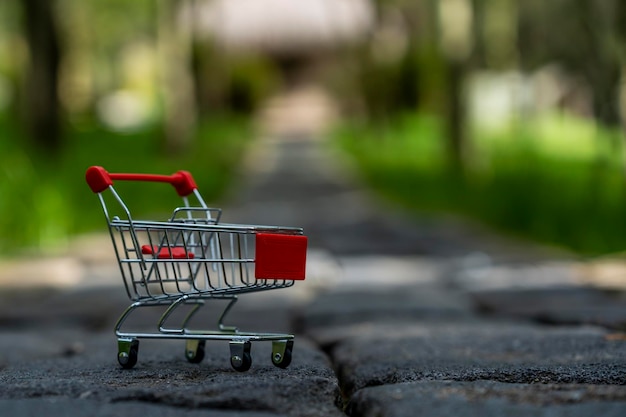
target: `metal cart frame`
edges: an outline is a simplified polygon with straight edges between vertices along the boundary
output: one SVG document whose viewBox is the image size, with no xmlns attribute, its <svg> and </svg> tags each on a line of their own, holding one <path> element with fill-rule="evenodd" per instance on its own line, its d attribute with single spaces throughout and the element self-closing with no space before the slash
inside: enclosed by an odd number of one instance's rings
<svg viewBox="0 0 626 417">
<path fill-rule="evenodd" d="M 235 327 L 224 325 L 224 319 L 236 302 L 239 294 L 286 288 L 305 278 L 307 239 L 301 228 L 228 224 L 220 223 L 221 210 L 208 207 L 198 191 L 196 183 L 190 173 L 183 171 L 170 175 L 108 173 L 103 167 L 93 166 L 86 171 L 86 180 L 91 189 L 98 197 L 104 213 L 126 291 L 132 302 L 119 318 L 114 328 L 118 343 L 118 362 L 124 368 L 134 368 L 138 358 L 139 339 L 181 339 L 186 341 L 185 356 L 189 362 L 198 363 L 204 358 L 206 340 L 224 340 L 229 342 L 231 366 L 238 371 L 247 371 L 251 365 L 251 342 L 256 341 L 272 341 L 272 364 L 285 369 L 291 361 L 294 338 L 292 334 L 244 332 Z M 170 183 L 183 200 L 183 206 L 175 208 L 170 218 L 164 221 L 135 220 L 128 207 L 113 186 L 113 181 L 144 181 Z M 122 330 L 130 315 L 142 307 L 165 306 L 155 332 L 135 332 Z M 213 330 L 196 330 L 188 327 L 190 321 L 207 300 L 226 300 L 227 304 L 218 318 L 217 327 Z M 171 327 L 167 324 L 173 313 L 182 306 L 192 306 L 179 325 Z M 118 214 L 113 215 L 112 208 L 118 209 Z"/>
</svg>

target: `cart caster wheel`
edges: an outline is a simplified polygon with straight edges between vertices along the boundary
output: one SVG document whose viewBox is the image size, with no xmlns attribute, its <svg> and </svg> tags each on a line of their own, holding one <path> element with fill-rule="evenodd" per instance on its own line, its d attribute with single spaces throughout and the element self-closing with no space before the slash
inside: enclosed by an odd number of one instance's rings
<svg viewBox="0 0 626 417">
<path fill-rule="evenodd" d="M 251 348 L 251 344 L 248 340 L 248 342 L 230 342 L 230 351 L 231 355 L 230 360 L 231 365 L 236 371 L 240 372 L 244 372 L 249 370 L 252 364 L 252 360 L 250 352 Z"/>
<path fill-rule="evenodd" d="M 206 340 L 188 340 L 186 343 L 185 358 L 191 363 L 201 363 L 205 356 L 205 350 Z"/>
<path fill-rule="evenodd" d="M 118 363 L 125 369 L 131 369 L 136 365 L 138 358 L 139 340 L 135 339 L 118 339 Z"/>
<path fill-rule="evenodd" d="M 230 361 L 232 368 L 239 372 L 245 372 L 249 370 L 251 366 L 252 362 L 250 353 L 245 353 L 241 356 L 236 355 L 231 357 Z"/>
<path fill-rule="evenodd" d="M 278 367 L 284 369 L 290 365 L 292 358 L 293 340 L 287 341 L 278 341 L 272 343 L 272 352 L 271 359 L 273 364 Z"/>
</svg>

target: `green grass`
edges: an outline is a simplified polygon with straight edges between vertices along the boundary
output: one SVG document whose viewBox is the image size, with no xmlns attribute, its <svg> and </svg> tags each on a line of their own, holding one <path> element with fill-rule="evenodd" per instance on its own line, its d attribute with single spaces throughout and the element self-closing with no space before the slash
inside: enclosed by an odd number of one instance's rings
<svg viewBox="0 0 626 417">
<path fill-rule="evenodd" d="M 67 136 L 67 145 L 60 155 L 53 158 L 28 149 L 16 128 L 5 119 L 0 121 L 0 254 L 7 255 L 26 248 L 46 250 L 62 245 L 71 235 L 98 230 L 106 230 L 102 211 L 96 198 L 85 183 L 85 170 L 92 165 L 101 165 L 111 172 L 133 172 L 169 174 L 182 169 L 192 173 L 206 202 L 217 200 L 231 183 L 234 169 L 237 165 L 247 141 L 251 136 L 251 124 L 244 119 L 221 115 L 201 122 L 191 151 L 178 155 L 168 155 L 160 148 L 158 128 L 153 128 L 129 134 L 119 134 L 91 125 L 70 129 Z M 162 184 L 120 184 L 118 189 L 133 212 L 142 215 L 168 214 L 181 201 L 174 190 Z"/>
<path fill-rule="evenodd" d="M 624 250 L 626 246 L 626 190 L 619 133 L 594 128 L 591 123 L 565 116 L 553 116 L 498 131 L 474 130 L 464 176 L 459 176 L 447 167 L 443 125 L 436 117 L 421 115 L 402 116 L 384 126 L 346 125 L 337 132 L 338 143 L 356 160 L 365 180 L 384 196 L 401 204 L 418 214 L 422 212 L 446 212 L 469 217 L 505 232 L 570 249 L 585 254 L 600 254 Z"/>
</svg>

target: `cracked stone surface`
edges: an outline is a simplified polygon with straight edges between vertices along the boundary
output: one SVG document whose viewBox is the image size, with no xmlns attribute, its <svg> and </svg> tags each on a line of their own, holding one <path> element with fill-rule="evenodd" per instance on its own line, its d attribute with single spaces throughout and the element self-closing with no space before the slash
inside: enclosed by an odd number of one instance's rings
<svg viewBox="0 0 626 417">
<path fill-rule="evenodd" d="M 404 383 L 366 388 L 356 393 L 349 407 L 349 415 L 362 417 L 424 415 L 435 417 L 449 417 L 461 415 L 492 416 L 509 416 L 526 415 L 551 417 L 562 416 L 581 416 L 597 415 L 617 417 L 626 412 L 626 387 L 601 385 L 597 386 L 566 384 L 507 384 L 490 381 L 462 382 L 449 381 L 420 381 L 422 382 Z"/>
<path fill-rule="evenodd" d="M 605 330 L 586 328 L 561 328 L 555 329 L 508 323 L 486 323 L 446 323 L 397 325 L 390 329 L 379 326 L 362 326 L 357 336 L 352 333 L 350 339 L 333 344 L 330 353 L 337 367 L 344 391 L 349 395 L 364 387 L 385 384 L 421 380 L 454 380 L 463 381 L 486 380 L 514 383 L 561 383 L 622 384 L 626 373 L 626 355 L 623 342 L 610 340 Z"/>
<path fill-rule="evenodd" d="M 304 338 L 298 338 L 295 343 L 293 361 L 287 370 L 276 368 L 270 361 L 271 342 L 255 342 L 252 346 L 253 365 L 248 372 L 239 373 L 230 368 L 228 342 L 207 341 L 206 356 L 202 364 L 190 364 L 184 358 L 184 343 L 180 341 L 160 340 L 140 340 L 138 365 L 129 371 L 121 369 L 114 358 L 117 352 L 115 336 L 110 332 L 90 331 L 79 327 L 63 326 L 57 327 L 48 325 L 3 331 L 0 335 L 2 350 L 0 377 L 0 400 L 4 401 L 8 409 L 14 407 L 32 415 L 48 403 L 51 416 L 57 409 L 62 416 L 69 406 L 73 415 L 92 415 L 92 409 L 101 415 L 113 415 L 128 404 L 131 410 L 150 412 L 157 406 L 164 407 L 156 415 L 173 415 L 173 410 L 204 410 L 212 415 L 246 415 L 323 416 L 342 415 L 336 404 L 341 400 L 338 382 L 326 356 L 318 349 Z M 262 315 L 263 312 L 247 310 L 248 315 Z"/>
<path fill-rule="evenodd" d="M 604 327 L 588 326 L 581 322 L 568 325 L 548 325 L 526 320 L 516 320 L 504 314 L 499 318 L 497 313 L 486 316 L 458 301 L 463 295 L 449 291 L 448 303 L 437 301 L 447 293 L 432 288 L 404 286 L 394 291 L 336 291 L 312 302 L 299 321 L 309 336 L 326 351 L 334 364 L 347 403 L 346 412 L 352 416 L 389 416 L 422 415 L 430 416 L 537 415 L 545 416 L 588 415 L 593 412 L 617 416 L 626 411 L 626 338 Z M 437 306 L 442 310 L 436 315 Z"/>
</svg>

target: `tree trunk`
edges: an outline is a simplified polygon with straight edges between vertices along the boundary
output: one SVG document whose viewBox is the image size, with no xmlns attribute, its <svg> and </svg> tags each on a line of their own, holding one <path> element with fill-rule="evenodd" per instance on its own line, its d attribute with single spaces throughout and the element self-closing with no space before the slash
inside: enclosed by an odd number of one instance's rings
<svg viewBox="0 0 626 417">
<path fill-rule="evenodd" d="M 59 65 L 61 58 L 61 51 L 54 13 L 55 0 L 21 0 L 25 18 L 24 25 L 30 60 L 26 71 L 22 112 L 26 129 L 36 146 L 43 148 L 46 152 L 57 152 L 61 146 L 61 135 L 60 106 L 58 88 Z"/>
<path fill-rule="evenodd" d="M 580 15 L 583 25 L 587 48 L 586 53 L 586 59 L 583 63 L 584 72 L 592 90 L 594 115 L 601 124 L 610 128 L 618 127 L 620 123 L 619 108 L 619 85 L 621 78 L 622 64 L 617 47 L 620 33 L 623 29 L 624 22 L 619 20 L 620 16 L 616 14 L 620 9 L 621 0 L 617 1 L 614 9 L 592 0 L 579 0 Z"/>
<path fill-rule="evenodd" d="M 619 100 L 619 85 L 621 78 L 621 64 L 616 60 L 612 62 L 605 62 L 602 66 L 603 70 L 598 72 L 590 69 L 588 77 L 591 86 L 593 97 L 593 109 L 595 118 L 601 124 L 609 128 L 620 127 Z"/>
<path fill-rule="evenodd" d="M 189 149 L 197 122 L 197 114 L 194 79 L 192 73 L 191 28 L 182 26 L 178 18 L 180 1 L 164 0 L 158 0 L 158 40 L 160 55 L 159 68 L 160 66 L 164 106 L 164 124 L 165 148 L 166 152 L 179 153 Z"/>
<path fill-rule="evenodd" d="M 626 1 L 618 0 L 616 4 L 616 20 L 617 24 L 616 29 L 616 42 L 619 47 L 617 52 L 620 65 L 621 68 L 626 68 Z M 626 109 L 622 109 L 622 113 L 619 116 L 621 127 L 622 151 L 622 169 L 623 177 L 626 181 Z M 626 69 L 623 69 L 621 74 L 620 83 L 626 81 Z M 626 193 L 626 187 L 623 187 L 624 192 Z"/>
<path fill-rule="evenodd" d="M 472 45 L 473 43 L 472 59 L 474 67 L 481 68 L 486 66 L 487 60 L 485 26 L 486 22 L 485 15 L 485 6 L 486 8 L 485 0 L 472 0 L 472 8 L 474 21 L 472 27 Z"/>
<path fill-rule="evenodd" d="M 464 156 L 466 141 L 466 107 L 463 92 L 463 85 L 466 71 L 464 63 L 454 60 L 449 60 L 447 64 L 447 126 L 448 148 L 448 155 L 451 172 L 456 175 L 462 176 L 464 172 Z"/>
</svg>

